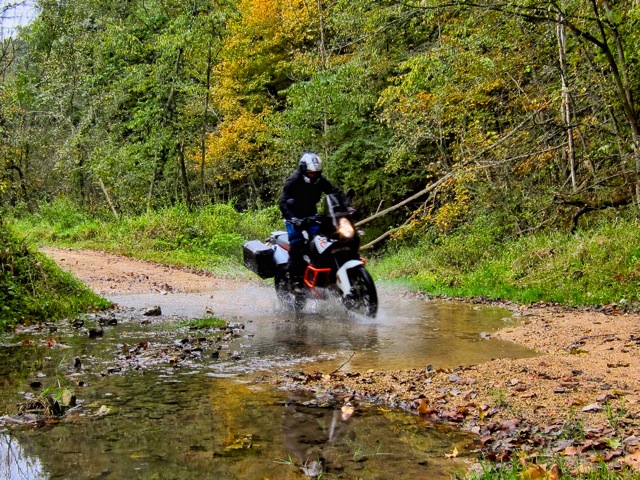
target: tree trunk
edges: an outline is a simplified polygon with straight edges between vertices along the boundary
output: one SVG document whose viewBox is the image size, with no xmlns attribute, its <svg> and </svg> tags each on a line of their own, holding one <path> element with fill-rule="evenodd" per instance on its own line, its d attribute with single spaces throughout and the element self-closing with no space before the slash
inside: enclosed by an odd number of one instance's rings
<svg viewBox="0 0 640 480">
<path fill-rule="evenodd" d="M 566 64 L 566 29 L 563 16 L 559 13 L 558 18 L 558 22 L 556 30 L 559 50 L 559 60 L 562 84 L 562 103 L 561 112 L 563 121 L 567 135 L 567 150 L 563 150 L 563 156 L 567 156 L 570 171 L 570 175 L 573 191 L 575 192 L 577 188 L 577 180 L 575 164 L 575 153 L 573 132 L 572 123 L 571 98 L 568 82 L 568 78 Z"/>
<path fill-rule="evenodd" d="M 164 169 L 167 159 L 168 152 L 167 151 L 167 147 L 163 146 L 160 153 L 160 156 L 157 160 L 155 166 L 152 180 L 150 184 L 148 198 L 147 203 L 147 207 L 150 208 L 152 204 L 153 197 L 155 193 L 155 189 L 157 185 L 164 176 Z"/>
<path fill-rule="evenodd" d="M 184 141 L 181 141 L 179 148 L 178 156 L 179 158 L 180 168 L 184 190 L 185 200 L 188 210 L 192 212 L 192 204 L 188 179 L 184 153 Z"/>
<path fill-rule="evenodd" d="M 317 4 L 319 19 L 319 51 L 321 70 L 327 70 L 327 58 L 325 40 L 324 13 L 322 4 L 322 0 L 317 0 Z M 328 156 L 329 151 L 327 143 L 328 129 L 328 120 L 326 110 L 323 113 L 323 141 L 324 147 L 323 154 L 325 158 Z"/>
<path fill-rule="evenodd" d="M 201 140 L 200 183 L 200 195 L 203 200 L 205 199 L 205 171 L 206 149 L 207 122 L 209 105 L 209 99 L 211 84 L 211 75 L 213 58 L 212 53 L 212 45 L 213 41 L 211 38 L 209 45 L 207 59 L 206 84 L 206 90 L 202 123 Z"/>
</svg>

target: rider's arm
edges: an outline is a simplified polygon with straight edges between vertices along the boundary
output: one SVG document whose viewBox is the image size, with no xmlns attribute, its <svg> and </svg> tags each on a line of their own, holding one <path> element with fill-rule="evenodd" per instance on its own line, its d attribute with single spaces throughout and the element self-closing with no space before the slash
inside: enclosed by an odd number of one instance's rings
<svg viewBox="0 0 640 480">
<path fill-rule="evenodd" d="M 320 181 L 319 179 L 321 189 L 323 193 L 328 194 L 332 194 L 339 193 L 340 189 L 334 186 L 326 177 L 322 176 L 321 175 Z"/>
<path fill-rule="evenodd" d="M 284 219 L 289 220 L 294 217 L 293 213 L 291 212 L 287 203 L 292 197 L 291 194 L 291 188 L 294 181 L 294 177 L 292 175 L 286 182 L 279 200 L 279 206 L 282 213 Z"/>
</svg>

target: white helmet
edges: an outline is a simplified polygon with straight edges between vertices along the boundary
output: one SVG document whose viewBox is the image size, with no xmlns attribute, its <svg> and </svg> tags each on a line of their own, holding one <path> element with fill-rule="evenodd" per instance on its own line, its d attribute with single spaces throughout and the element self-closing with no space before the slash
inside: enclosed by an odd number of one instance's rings
<svg viewBox="0 0 640 480">
<path fill-rule="evenodd" d="M 320 177 L 322 170 L 322 160 L 317 154 L 308 152 L 303 154 L 299 162 L 300 170 L 304 176 L 304 180 L 308 183 L 316 183 Z"/>
</svg>

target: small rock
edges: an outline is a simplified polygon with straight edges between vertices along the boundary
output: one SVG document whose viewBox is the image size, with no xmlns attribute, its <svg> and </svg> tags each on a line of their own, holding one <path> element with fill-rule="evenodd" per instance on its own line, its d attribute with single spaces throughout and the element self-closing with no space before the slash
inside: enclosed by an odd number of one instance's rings
<svg viewBox="0 0 640 480">
<path fill-rule="evenodd" d="M 146 316 L 161 316 L 162 314 L 161 307 L 159 306 L 154 306 L 146 311 L 143 315 Z"/>
<path fill-rule="evenodd" d="M 102 327 L 98 326 L 94 327 L 89 328 L 89 337 L 91 338 L 95 338 L 102 337 L 104 334 Z"/>
<path fill-rule="evenodd" d="M 77 329 L 82 327 L 83 325 L 84 327 L 84 320 L 82 319 L 76 319 L 72 324 L 73 327 Z"/>
<path fill-rule="evenodd" d="M 601 408 L 599 404 L 598 403 L 594 403 L 583 408 L 582 411 L 585 412 L 595 412 L 600 410 Z"/>
</svg>

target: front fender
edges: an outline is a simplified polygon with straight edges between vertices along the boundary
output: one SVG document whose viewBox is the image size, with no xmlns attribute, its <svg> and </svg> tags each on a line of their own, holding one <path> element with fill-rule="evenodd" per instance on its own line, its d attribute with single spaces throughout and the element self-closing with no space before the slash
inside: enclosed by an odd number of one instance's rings
<svg viewBox="0 0 640 480">
<path fill-rule="evenodd" d="M 348 270 L 365 265 L 361 260 L 349 260 L 340 267 L 336 274 L 336 284 L 342 292 L 344 296 L 348 295 L 351 291 L 351 285 L 348 274 Z"/>
</svg>

